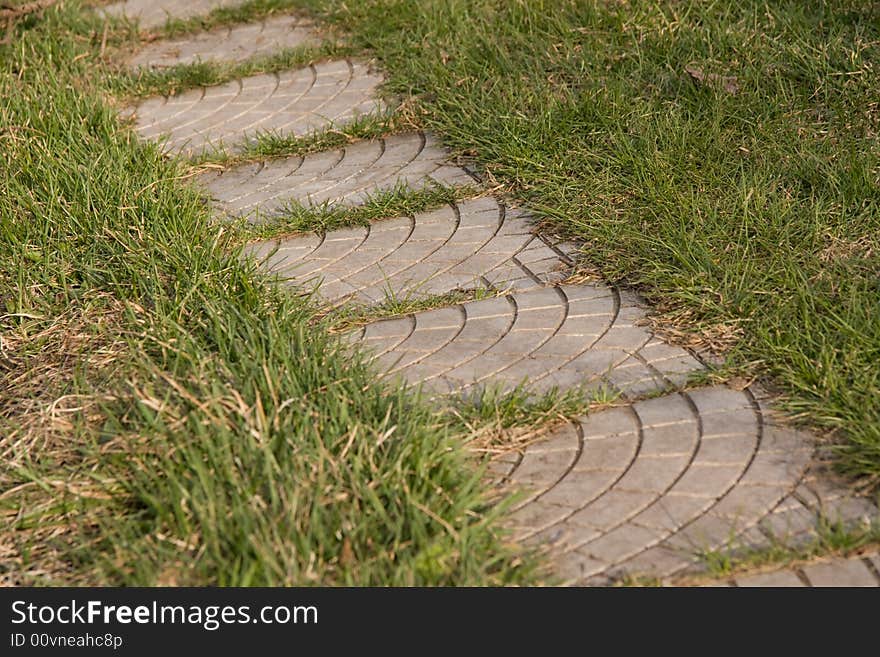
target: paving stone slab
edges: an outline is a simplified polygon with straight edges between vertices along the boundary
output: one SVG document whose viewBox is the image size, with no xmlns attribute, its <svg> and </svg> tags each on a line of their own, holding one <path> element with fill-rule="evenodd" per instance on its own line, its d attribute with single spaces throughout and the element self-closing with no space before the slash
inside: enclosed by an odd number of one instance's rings
<svg viewBox="0 0 880 657">
<path fill-rule="evenodd" d="M 528 447 L 518 461 L 507 461 L 503 470 L 505 485 L 529 494 L 509 520 L 518 540 L 548 543 L 560 573 L 588 572 L 568 583 L 608 583 L 627 576 L 669 577 L 699 567 L 696 556 L 703 551 L 722 549 L 778 512 L 803 509 L 791 495 L 809 478 L 814 442 L 808 433 L 795 433 L 799 442 L 782 455 L 771 438 L 774 432 L 789 431 L 758 399 L 763 393 L 716 386 L 658 397 L 584 417 L 549 438 L 553 442 L 564 436 L 568 450 L 555 459 L 537 461 L 543 442 Z M 750 536 L 752 547 L 770 547 L 772 535 L 759 532 Z M 782 574 L 775 579 L 746 582 L 740 585 L 768 585 L 792 578 Z M 706 433 L 706 426 L 730 425 L 723 437 Z M 862 577 L 869 570 L 851 566 L 851 577 Z M 812 513 L 810 519 L 814 531 L 819 515 Z M 751 422 L 744 421 L 744 412 L 750 413 Z M 828 491 L 840 491 L 826 482 Z M 824 570 L 813 576 L 821 580 Z M 719 451 L 719 440 L 727 446 Z"/>
<path fill-rule="evenodd" d="M 430 135 L 411 133 L 391 136 L 373 141 L 357 142 L 341 149 L 298 157 L 282 158 L 237 166 L 223 171 L 210 172 L 200 177 L 199 182 L 213 198 L 216 207 L 229 216 L 244 217 L 255 223 L 278 214 L 292 201 L 309 206 L 328 204 L 356 205 L 378 192 L 402 186 L 412 190 L 426 189 L 435 184 L 462 186 L 475 184 L 475 179 L 462 168 L 449 163 L 449 154 Z"/>
<path fill-rule="evenodd" d="M 868 564 L 880 560 L 880 555 L 868 553 L 864 555 L 831 558 L 801 566 L 783 568 L 753 575 L 741 575 L 734 580 L 735 586 L 744 587 L 874 587 L 880 586 L 880 577 Z"/>
<path fill-rule="evenodd" d="M 793 569 L 791 570 L 781 570 L 742 577 L 735 580 L 736 586 L 748 588 L 763 587 L 805 587 L 807 586 Z"/>
<path fill-rule="evenodd" d="M 509 390 L 525 382 L 533 393 L 582 385 L 616 390 L 625 396 L 676 387 L 691 373 L 704 366 L 685 350 L 667 345 L 658 353 L 653 348 L 663 344 L 639 323 L 646 313 L 634 300 L 605 285 L 580 285 L 532 289 L 498 298 L 460 304 L 450 316 L 448 308 L 418 313 L 414 317 L 384 321 L 381 336 L 366 328 L 361 333 L 362 343 L 373 351 L 378 365 L 390 375 L 400 376 L 437 394 L 476 392 L 487 384 Z M 428 345 L 420 337 L 427 329 L 443 328 Z"/>
<path fill-rule="evenodd" d="M 382 77 L 372 73 L 366 64 L 345 60 L 319 63 L 301 70 L 252 76 L 213 87 L 190 90 L 178 95 L 147 99 L 135 108 L 132 114 L 136 122 L 136 129 L 141 138 L 161 141 L 166 152 L 195 154 L 219 147 L 239 148 L 246 140 L 262 132 L 271 132 L 283 135 L 299 136 L 351 121 L 362 115 L 381 111 L 385 106 L 375 96 Z"/>
<path fill-rule="evenodd" d="M 245 252 L 262 260 L 264 269 L 296 285 L 319 285 L 319 292 L 326 299 L 337 303 L 346 300 L 368 303 L 382 302 L 391 294 L 397 299 L 445 293 L 453 290 L 489 287 L 525 289 L 538 287 L 561 277 L 568 261 L 533 233 L 529 215 L 505 207 L 489 196 L 464 201 L 411 217 L 381 221 L 368 226 L 331 232 L 322 237 L 306 236 L 256 243 Z M 530 258 L 554 262 L 556 267 L 534 272 Z M 430 351 L 431 342 L 417 344 L 414 338 L 406 347 Z M 499 242 L 506 242 L 503 248 L 496 247 Z"/>
<path fill-rule="evenodd" d="M 124 17 L 137 22 L 141 29 L 157 28 L 163 26 L 170 19 L 187 19 L 199 16 L 206 16 L 212 11 L 219 8 L 233 7 L 244 3 L 245 0 L 188 0 L 184 2 L 177 0 L 128 0 L 106 6 L 102 10 L 105 15 L 118 18 Z"/>
<path fill-rule="evenodd" d="M 880 587 L 880 581 L 867 565 L 864 558 L 837 559 L 836 560 L 804 566 L 801 571 L 813 587 Z"/>
<path fill-rule="evenodd" d="M 158 69 L 202 62 L 240 62 L 259 56 L 268 55 L 288 49 L 321 43 L 312 20 L 288 15 L 272 17 L 256 23 L 227 26 L 206 32 L 191 34 L 168 40 L 159 40 L 147 45 L 134 56 L 129 63 L 132 68 L 143 68 Z"/>
</svg>

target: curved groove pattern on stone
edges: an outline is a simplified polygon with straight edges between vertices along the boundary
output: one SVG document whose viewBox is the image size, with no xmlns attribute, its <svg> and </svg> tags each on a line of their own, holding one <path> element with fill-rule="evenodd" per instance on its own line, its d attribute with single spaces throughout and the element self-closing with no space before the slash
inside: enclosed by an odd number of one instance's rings
<svg viewBox="0 0 880 657">
<path fill-rule="evenodd" d="M 645 316 L 635 297 L 603 285 L 584 285 L 537 289 L 420 313 L 409 317 L 378 322 L 364 327 L 359 337 L 375 354 L 381 368 L 440 394 L 468 392 L 490 384 L 509 389 L 526 381 L 531 391 L 538 393 L 554 388 L 563 390 L 579 384 L 615 389 L 625 395 L 638 395 L 680 385 L 690 374 L 703 366 L 683 348 L 667 345 L 636 324 Z"/>
<path fill-rule="evenodd" d="M 338 150 L 243 165 L 202 176 L 200 180 L 221 210 L 233 216 L 243 216 L 254 222 L 281 211 L 288 202 L 295 201 L 305 205 L 320 205 L 326 203 L 354 205 L 362 202 L 371 194 L 403 185 L 411 189 L 423 189 L 435 183 L 453 186 L 474 184 L 474 179 L 463 169 L 448 163 L 449 155 L 431 136 L 420 134 L 401 134 L 374 141 L 358 142 Z"/>
<path fill-rule="evenodd" d="M 329 301 L 352 300 L 369 303 L 381 302 L 391 293 L 396 297 L 442 294 L 453 290 L 480 287 L 523 290 L 542 286 L 563 277 L 559 269 L 568 261 L 534 234 L 527 214 L 506 208 L 489 196 L 465 201 L 414 216 L 381 221 L 368 226 L 335 231 L 322 237 L 307 236 L 260 243 L 250 247 L 248 253 L 264 261 L 264 268 L 297 284 L 320 283 L 319 293 Z"/>
<path fill-rule="evenodd" d="M 250 247 L 248 253 L 263 261 L 265 270 L 282 275 L 296 284 L 320 283 L 319 294 L 329 301 L 353 300 L 365 303 L 378 303 L 392 295 L 396 298 L 424 296 L 466 289 L 491 287 L 497 289 L 526 290 L 555 282 L 564 275 L 560 270 L 569 261 L 533 233 L 528 214 L 503 207 L 492 196 L 468 200 L 411 217 L 381 221 L 368 226 L 335 231 L 323 237 L 309 236 L 259 243 Z"/>
<path fill-rule="evenodd" d="M 522 456 L 493 463 L 493 471 L 515 487 L 531 493 L 511 517 L 520 540 L 551 546 L 562 577 L 573 583 L 597 582 L 627 574 L 667 577 L 693 566 L 697 552 L 727 546 L 734 537 L 746 538 L 750 546 L 769 546 L 768 528 L 776 538 L 782 536 L 777 520 L 797 505 L 806 529 L 814 530 L 823 500 L 846 493 L 823 476 L 825 491 L 812 502 L 801 498 L 808 489 L 814 495 L 817 479 L 807 473 L 815 446 L 808 435 L 780 425 L 750 391 L 737 391 L 723 385 L 674 394 L 600 412 L 563 427 L 548 440 L 529 447 Z M 857 519 L 877 513 L 867 501 L 850 497 L 845 519 Z"/>
<path fill-rule="evenodd" d="M 142 138 L 160 140 L 167 136 L 164 148 L 170 152 L 184 151 L 193 153 L 224 145 L 233 147 L 260 132 L 276 132 L 281 134 L 301 136 L 315 130 L 324 129 L 382 109 L 382 103 L 373 98 L 382 78 L 371 73 L 365 65 L 347 61 L 324 62 L 296 71 L 254 76 L 212 87 L 192 90 L 175 96 L 148 99 L 139 105 L 134 112 L 137 130 Z"/>
<path fill-rule="evenodd" d="M 187 19 L 197 16 L 205 16 L 215 9 L 235 6 L 243 3 L 245 0 L 190 0 L 183 2 L 176 0 L 128 0 L 103 7 L 104 14 L 114 17 L 125 17 L 130 20 L 138 22 L 138 26 L 142 29 L 161 27 L 170 19 Z"/>
<path fill-rule="evenodd" d="M 305 45 L 313 45 L 319 42 L 312 21 L 292 16 L 278 16 L 256 23 L 224 27 L 210 31 L 168 40 L 157 41 L 148 45 L 131 60 L 130 65 L 135 68 L 164 68 L 185 64 L 214 61 L 243 61 L 251 58 Z"/>
</svg>

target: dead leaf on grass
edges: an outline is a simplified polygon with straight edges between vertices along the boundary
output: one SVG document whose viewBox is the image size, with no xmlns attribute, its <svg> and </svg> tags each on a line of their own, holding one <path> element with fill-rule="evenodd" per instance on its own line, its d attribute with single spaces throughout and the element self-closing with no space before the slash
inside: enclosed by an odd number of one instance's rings
<svg viewBox="0 0 880 657">
<path fill-rule="evenodd" d="M 700 67 L 692 64 L 685 67 L 685 70 L 695 82 L 701 84 L 720 85 L 725 92 L 735 95 L 739 90 L 738 79 L 734 76 L 722 76 L 717 74 L 704 72 Z"/>
</svg>

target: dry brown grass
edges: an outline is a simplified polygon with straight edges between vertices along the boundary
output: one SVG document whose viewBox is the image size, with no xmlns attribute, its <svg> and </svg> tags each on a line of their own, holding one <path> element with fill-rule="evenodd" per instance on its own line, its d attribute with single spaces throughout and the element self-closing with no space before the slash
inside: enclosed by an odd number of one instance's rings
<svg viewBox="0 0 880 657">
<path fill-rule="evenodd" d="M 121 329 L 124 309 L 120 303 L 103 295 L 70 306 L 66 311 L 49 319 L 34 315 L 10 314 L 0 317 L 0 471 L 0 515 L 4 529 L 0 533 L 0 585 L 19 585 L 31 582 L 61 580 L 71 584 L 70 563 L 60 558 L 62 544 L 86 546 L 97 510 L 107 505 L 89 503 L 109 500 L 108 483 L 97 476 L 100 455 L 118 449 L 119 439 L 101 444 L 101 428 L 105 419 L 101 405 L 115 400 L 111 384 L 128 350 Z M 84 380 L 92 384 L 89 394 L 79 394 Z"/>
</svg>

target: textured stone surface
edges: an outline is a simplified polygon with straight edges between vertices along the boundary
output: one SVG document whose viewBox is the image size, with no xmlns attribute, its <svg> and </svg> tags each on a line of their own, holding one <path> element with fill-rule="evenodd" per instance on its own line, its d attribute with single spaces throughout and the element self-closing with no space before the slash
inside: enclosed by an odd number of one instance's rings
<svg viewBox="0 0 880 657">
<path fill-rule="evenodd" d="M 770 546 L 770 535 L 757 529 L 779 510 L 790 511 L 795 492 L 811 480 L 810 467 L 814 446 L 809 436 L 781 426 L 752 392 L 717 386 L 674 394 L 596 413 L 557 431 L 550 439 L 527 448 L 518 460 L 496 464 L 493 472 L 514 489 L 531 491 L 511 518 L 520 540 L 551 546 L 560 574 L 572 583 L 602 583 L 628 576 L 668 577 L 695 568 L 699 553 L 733 546 L 745 535 L 752 547 Z M 817 510 L 810 513 L 811 531 L 818 520 Z M 857 513 L 847 519 L 860 522 L 866 518 Z"/>
<path fill-rule="evenodd" d="M 195 153 L 219 146 L 235 147 L 260 132 L 275 132 L 280 134 L 301 136 L 315 130 L 325 129 L 381 109 L 383 104 L 374 97 L 382 78 L 369 72 L 367 65 L 346 61 L 323 62 L 297 71 L 253 76 L 213 87 L 191 90 L 175 96 L 148 99 L 135 108 L 136 130 L 142 138 L 157 140 L 168 138 L 164 143 L 166 151 Z"/>
<path fill-rule="evenodd" d="M 788 567 L 769 572 L 752 575 L 745 575 L 735 578 L 734 585 L 742 587 L 802 587 L 806 586 L 821 587 L 880 587 L 880 575 L 868 565 L 880 560 L 880 555 L 870 553 L 866 555 L 834 558 L 797 567 Z"/>
<path fill-rule="evenodd" d="M 414 133 L 389 136 L 384 139 L 354 143 L 342 149 L 308 155 L 253 163 L 203 175 L 200 180 L 219 208 L 230 215 L 245 217 L 254 222 L 277 213 L 291 200 L 306 205 L 320 205 L 325 203 L 353 205 L 362 202 L 371 194 L 401 186 L 420 190 L 434 183 L 449 185 L 471 185 L 476 181 L 462 168 L 449 164 L 449 155 L 428 135 Z"/>
<path fill-rule="evenodd" d="M 391 291 L 396 298 L 444 293 L 452 290 L 491 286 L 520 289 L 534 288 L 563 275 L 555 269 L 565 266 L 565 259 L 533 233 L 527 214 L 500 206 L 492 197 L 469 200 L 415 216 L 377 222 L 369 226 L 331 232 L 324 237 L 308 236 L 269 241 L 252 245 L 247 252 L 264 261 L 264 268 L 287 278 L 297 284 L 320 284 L 320 294 L 330 301 L 350 299 L 366 303 L 381 302 Z"/>
<path fill-rule="evenodd" d="M 794 570 L 779 570 L 776 571 L 741 577 L 736 580 L 735 584 L 740 587 L 803 587 L 807 586 L 800 578 Z"/>
<path fill-rule="evenodd" d="M 105 6 L 102 11 L 107 15 L 114 17 L 124 17 L 137 22 L 140 28 L 144 29 L 160 27 L 164 25 L 169 18 L 176 19 L 185 19 L 209 14 L 214 9 L 225 7 L 230 7 L 243 4 L 244 0 L 188 0 L 184 2 L 177 0 L 129 0 Z"/>
<path fill-rule="evenodd" d="M 555 387 L 565 389 L 579 384 L 609 387 L 630 395 L 654 391 L 682 383 L 688 374 L 703 366 L 684 349 L 670 346 L 653 337 L 647 329 L 636 324 L 645 314 L 634 297 L 603 285 L 580 285 L 527 290 L 500 297 L 420 313 L 413 316 L 368 325 L 359 336 L 367 347 L 372 349 L 381 368 L 439 394 L 469 392 L 485 384 L 510 389 L 525 381 L 535 393 Z M 514 236 L 497 242 L 498 254 L 508 253 L 523 242 L 522 236 Z"/>
<path fill-rule="evenodd" d="M 876 587 L 880 586 L 880 581 L 871 571 L 863 558 L 854 558 L 843 560 L 836 560 L 828 562 L 808 565 L 802 568 L 802 572 L 811 585 L 817 587 Z"/>
<path fill-rule="evenodd" d="M 165 68 L 177 65 L 214 61 L 243 61 L 256 56 L 272 54 L 283 50 L 305 45 L 313 45 L 319 42 L 315 32 L 314 24 L 309 20 L 293 16 L 277 16 L 257 23 L 222 27 L 214 30 L 173 39 L 156 41 L 146 46 L 131 59 L 130 66 L 137 68 Z"/>
</svg>

